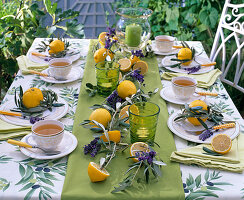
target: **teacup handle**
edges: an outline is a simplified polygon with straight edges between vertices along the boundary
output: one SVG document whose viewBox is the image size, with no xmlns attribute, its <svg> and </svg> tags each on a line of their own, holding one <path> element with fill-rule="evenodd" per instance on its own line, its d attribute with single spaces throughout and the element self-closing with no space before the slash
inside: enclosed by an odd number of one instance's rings
<svg viewBox="0 0 244 200">
<path fill-rule="evenodd" d="M 34 137 L 32 136 L 34 135 L 31 134 L 27 135 L 25 139 L 27 144 L 32 145 L 30 146 L 35 147 L 36 145 L 30 143 L 29 140 L 30 137 Z"/>
</svg>

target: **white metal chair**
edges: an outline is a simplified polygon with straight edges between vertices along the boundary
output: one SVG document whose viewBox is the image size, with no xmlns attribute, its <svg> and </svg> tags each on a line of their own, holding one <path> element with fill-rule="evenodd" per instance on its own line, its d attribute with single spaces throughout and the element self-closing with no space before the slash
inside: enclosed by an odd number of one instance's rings
<svg viewBox="0 0 244 200">
<path fill-rule="evenodd" d="M 244 62 L 243 63 L 244 57 L 244 11 L 243 13 L 244 4 L 233 4 L 229 2 L 232 0 L 226 0 L 223 9 L 222 13 L 217 30 L 214 41 L 210 56 L 211 61 L 216 61 L 217 57 L 221 55 L 221 68 L 222 74 L 220 78 L 222 82 L 224 82 L 234 87 L 244 93 L 244 82 L 243 78 Z M 230 59 L 227 60 L 226 54 L 228 53 L 226 47 L 234 42 L 235 44 L 235 48 L 232 55 Z M 230 75 L 230 70 L 232 73 L 234 72 L 233 76 Z M 240 85 L 242 81 L 242 87 Z"/>
</svg>

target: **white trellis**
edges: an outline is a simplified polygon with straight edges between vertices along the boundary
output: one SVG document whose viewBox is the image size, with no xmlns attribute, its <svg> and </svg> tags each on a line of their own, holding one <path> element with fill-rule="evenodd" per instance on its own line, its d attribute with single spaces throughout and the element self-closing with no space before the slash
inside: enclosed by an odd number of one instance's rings
<svg viewBox="0 0 244 200">
<path fill-rule="evenodd" d="M 222 59 L 221 72 L 222 70 L 221 81 L 222 81 L 234 87 L 243 92 L 244 92 L 244 88 L 239 85 L 242 74 L 243 74 L 244 66 L 242 51 L 244 51 L 244 13 L 240 13 L 241 8 L 244 8 L 244 4 L 233 4 L 229 2 L 232 0 L 226 0 L 223 9 L 215 37 L 213 46 L 211 51 L 210 58 L 213 61 L 215 61 L 218 55 L 222 55 Z M 236 48 L 230 60 L 226 60 L 226 46 L 229 44 L 230 40 L 234 41 L 236 44 Z M 235 67 L 235 72 L 233 81 L 226 79 L 227 75 L 230 69 Z M 228 30 L 229 34 L 224 36 L 224 30 Z M 234 60 L 236 60 L 236 66 L 232 65 Z"/>
</svg>

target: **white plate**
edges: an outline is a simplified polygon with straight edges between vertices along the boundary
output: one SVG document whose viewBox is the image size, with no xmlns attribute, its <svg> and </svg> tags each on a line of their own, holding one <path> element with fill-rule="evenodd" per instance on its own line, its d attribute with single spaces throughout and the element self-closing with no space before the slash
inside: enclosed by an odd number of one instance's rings
<svg viewBox="0 0 244 200">
<path fill-rule="evenodd" d="M 66 101 L 61 98 L 58 98 L 58 103 L 63 103 L 64 105 L 60 107 L 53 107 L 52 111 L 47 110 L 43 112 L 43 117 L 44 115 L 46 120 L 47 119 L 57 120 L 61 118 L 65 115 L 66 115 L 69 109 L 69 107 Z M 11 116 L 5 115 L 0 115 L 0 118 L 6 122 L 9 123 L 16 125 L 25 126 L 30 126 L 32 125 L 29 120 L 30 119 L 25 119 L 18 117 Z M 14 100 L 10 100 L 5 103 L 6 104 L 1 105 L 0 110 L 3 110 L 10 111 L 10 109 L 16 108 L 15 102 Z"/>
<path fill-rule="evenodd" d="M 46 77 L 40 76 L 40 80 L 41 79 L 46 82 L 59 84 L 64 83 L 69 83 L 77 80 L 83 77 L 83 72 L 85 71 L 81 68 L 76 67 L 72 67 L 72 68 L 68 76 L 67 75 L 67 80 L 56 80 L 55 78 L 51 77 Z M 45 70 L 43 70 L 42 73 L 46 73 L 47 75 L 47 69 Z"/>
<path fill-rule="evenodd" d="M 172 103 L 180 105 L 183 105 L 187 103 L 190 103 L 195 100 L 204 100 L 205 98 L 204 96 L 194 95 L 192 95 L 189 99 L 185 100 L 181 100 L 177 98 L 173 91 L 172 87 L 170 86 L 166 86 L 168 87 L 164 87 L 160 92 L 160 96 L 165 100 Z"/>
<path fill-rule="evenodd" d="M 153 50 L 155 54 L 160 55 L 166 55 L 177 54 L 179 51 L 179 49 L 174 48 L 173 47 L 171 51 L 167 52 L 162 52 L 157 48 L 155 43 L 152 43 L 152 50 Z"/>
<path fill-rule="evenodd" d="M 67 155 L 71 153 L 76 147 L 78 143 L 76 138 L 73 134 L 66 132 L 64 132 L 64 134 L 63 138 L 61 142 L 55 150 L 62 151 L 58 154 L 49 156 L 45 154 L 42 150 L 35 148 L 30 148 L 20 147 L 20 151 L 27 156 L 33 158 L 42 160 L 43 159 L 55 159 L 66 156 Z M 28 141 L 32 144 L 36 144 L 32 138 L 31 136 Z M 22 142 L 27 142 L 26 140 L 26 136 L 21 139 Z"/>
<path fill-rule="evenodd" d="M 178 136 L 186 140 L 198 143 L 203 143 L 210 144 L 213 137 L 214 136 L 217 134 L 222 133 L 229 135 L 232 140 L 238 136 L 240 132 L 240 126 L 238 122 L 236 120 L 236 126 L 233 128 L 224 129 L 220 129 L 218 132 L 214 132 L 212 136 L 203 141 L 199 139 L 199 135 L 193 132 L 188 132 L 184 129 L 185 127 L 178 123 L 174 122 L 174 120 L 177 116 L 177 115 L 181 113 L 181 111 L 180 111 L 171 115 L 168 120 L 168 126 L 171 131 Z M 226 114 L 222 114 L 224 115 L 224 121 L 235 121 L 234 118 L 231 117 Z M 200 125 L 199 127 L 201 127 Z"/>
<path fill-rule="evenodd" d="M 48 64 L 48 61 L 45 60 L 45 58 L 32 55 L 32 54 L 30 53 L 35 52 L 39 53 L 35 48 L 39 46 L 37 45 L 36 45 L 30 49 L 29 50 L 27 53 L 27 56 L 31 61 L 42 64 Z M 77 54 L 71 56 L 67 55 L 62 58 L 67 58 L 71 60 L 73 62 L 77 60 L 81 57 L 81 53 L 77 53 Z M 79 49 L 71 46 L 68 48 L 73 49 L 68 51 L 69 52 L 79 52 Z M 44 51 L 46 52 L 41 52 L 41 54 L 43 54 L 49 56 L 48 50 Z"/>
<path fill-rule="evenodd" d="M 171 61 L 172 58 L 176 58 L 176 56 L 168 56 L 162 59 L 162 65 L 167 69 L 174 72 L 183 73 L 188 73 L 188 71 L 184 69 L 182 69 L 178 67 L 170 67 L 168 66 L 176 64 L 179 62 L 175 61 Z M 196 66 L 200 64 L 204 64 L 211 63 L 211 61 L 207 58 L 202 57 L 200 56 L 196 56 L 195 61 L 193 60 L 189 66 L 186 66 L 180 65 L 185 68 L 190 68 Z M 206 73 L 214 69 L 214 65 L 205 67 L 203 67 L 202 66 L 200 70 L 194 73 L 190 73 L 193 74 L 201 74 Z"/>
</svg>

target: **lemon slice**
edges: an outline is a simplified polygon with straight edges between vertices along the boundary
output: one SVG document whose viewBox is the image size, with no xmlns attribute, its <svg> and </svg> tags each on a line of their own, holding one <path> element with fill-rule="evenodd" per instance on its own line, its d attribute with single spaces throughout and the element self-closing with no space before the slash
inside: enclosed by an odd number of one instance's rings
<svg viewBox="0 0 244 200">
<path fill-rule="evenodd" d="M 123 119 L 129 116 L 129 110 L 128 110 L 130 105 L 125 105 L 127 106 L 124 106 L 121 110 L 119 114 L 119 118 L 122 119 Z M 128 124 L 129 124 L 129 119 L 124 122 Z"/>
<path fill-rule="evenodd" d="M 101 34 L 100 32 L 98 39 L 101 45 L 105 45 L 106 36 L 107 32 L 102 32 Z"/>
<path fill-rule="evenodd" d="M 219 134 L 215 136 L 214 136 L 211 142 L 211 145 L 214 151 L 221 154 L 225 154 L 229 152 L 231 149 L 232 145 L 232 141 L 230 137 L 228 135 L 224 134 Z"/>
<path fill-rule="evenodd" d="M 110 177 L 110 174 L 104 169 L 100 169 L 100 166 L 97 164 L 93 162 L 90 162 L 88 166 L 88 175 L 92 183 L 93 182 L 97 182 L 105 180 L 109 175 Z"/>
<path fill-rule="evenodd" d="M 131 63 L 130 59 L 124 58 L 120 59 L 118 62 L 120 65 L 120 70 L 123 72 L 128 72 L 131 68 Z"/>
<path fill-rule="evenodd" d="M 148 144 L 147 144 L 143 142 L 135 142 L 137 143 L 133 143 L 130 148 L 130 156 L 135 156 L 135 153 L 139 152 L 140 153 L 145 152 L 149 152 L 150 150 Z M 133 158 L 131 159 L 135 162 L 138 162 L 139 161 L 138 158 Z"/>
<path fill-rule="evenodd" d="M 133 67 L 133 70 L 137 70 L 136 69 L 140 70 L 140 74 L 143 75 L 145 75 L 147 73 L 148 69 L 148 65 L 145 61 L 141 61 L 141 60 L 137 62 L 136 62 Z"/>
<path fill-rule="evenodd" d="M 140 61 L 140 58 L 136 57 L 138 56 L 131 55 L 130 60 L 132 65 L 137 62 Z"/>
</svg>

